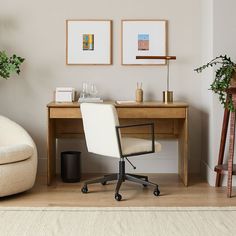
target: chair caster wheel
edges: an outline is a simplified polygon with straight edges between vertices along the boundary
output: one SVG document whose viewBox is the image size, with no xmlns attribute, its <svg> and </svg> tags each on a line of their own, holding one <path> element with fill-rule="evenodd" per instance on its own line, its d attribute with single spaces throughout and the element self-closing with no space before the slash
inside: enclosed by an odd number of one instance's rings
<svg viewBox="0 0 236 236">
<path fill-rule="evenodd" d="M 82 193 L 87 193 L 88 191 L 87 185 L 84 185 L 82 189 L 81 188 Z"/>
<path fill-rule="evenodd" d="M 160 191 L 159 191 L 158 187 L 154 190 L 153 194 L 156 196 L 159 196 L 160 195 Z"/>
<path fill-rule="evenodd" d="M 121 201 L 122 197 L 123 196 L 118 193 L 115 194 L 115 198 L 117 201 Z"/>
<path fill-rule="evenodd" d="M 105 181 L 100 183 L 103 185 L 106 185 L 108 183 Z"/>
</svg>

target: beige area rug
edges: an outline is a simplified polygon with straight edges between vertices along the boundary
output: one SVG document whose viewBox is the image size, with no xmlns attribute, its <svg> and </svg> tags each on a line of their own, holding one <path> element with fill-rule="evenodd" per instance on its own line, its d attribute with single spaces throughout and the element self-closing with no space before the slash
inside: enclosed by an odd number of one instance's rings
<svg viewBox="0 0 236 236">
<path fill-rule="evenodd" d="M 236 207 L 203 207 L 179 208 L 147 207 L 105 208 L 79 207 L 74 208 L 62 207 L 33 208 L 17 207 L 0 207 L 0 236 L 8 236 L 23 236 L 27 235 L 32 236 L 43 235 L 48 236 L 53 235 L 58 236 L 62 235 L 68 236 L 72 235 L 85 236 L 152 236 L 160 235 L 164 236 L 175 235 L 187 236 L 212 235 L 216 236 L 221 234 L 221 236 L 236 235 Z"/>
</svg>

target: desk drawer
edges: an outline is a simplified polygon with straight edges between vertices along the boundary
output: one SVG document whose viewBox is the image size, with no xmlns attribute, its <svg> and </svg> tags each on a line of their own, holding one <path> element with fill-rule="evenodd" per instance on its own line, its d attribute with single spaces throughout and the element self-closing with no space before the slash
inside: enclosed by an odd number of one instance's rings
<svg viewBox="0 0 236 236">
<path fill-rule="evenodd" d="M 135 124 L 142 123 L 146 123 L 153 122 L 155 126 L 154 127 L 154 131 L 156 135 L 156 137 L 167 138 L 174 137 L 174 138 L 178 136 L 179 132 L 179 120 L 177 119 L 120 119 L 120 124 L 123 125 Z M 83 135 L 84 133 L 82 119 L 74 118 L 76 119 L 59 118 L 61 119 L 55 119 L 55 129 L 56 131 L 55 136 L 58 138 L 77 138 L 84 137 Z M 150 126 L 142 126 L 140 127 L 127 128 L 121 129 L 122 136 L 123 135 L 133 137 L 146 138 L 150 138 Z"/>
<path fill-rule="evenodd" d="M 119 119 L 121 125 L 140 124 L 150 123 L 154 123 L 154 132 L 156 135 L 168 137 L 169 136 L 175 137 L 178 136 L 179 124 L 178 119 L 163 119 L 159 118 L 161 119 Z M 142 126 L 138 127 L 134 127 L 130 128 L 131 127 L 121 129 L 121 133 L 124 134 L 131 134 L 131 136 L 134 134 L 150 134 L 150 126 Z"/>
<path fill-rule="evenodd" d="M 118 116 L 120 118 L 185 118 L 186 116 L 186 108 L 117 108 Z"/>
<path fill-rule="evenodd" d="M 50 118 L 69 118 L 67 119 L 76 118 L 82 118 L 81 113 L 79 108 L 68 108 L 62 107 L 64 108 L 50 108 Z"/>
<path fill-rule="evenodd" d="M 117 108 L 118 116 L 120 118 L 185 118 L 186 116 L 186 108 Z M 82 118 L 81 113 L 79 108 L 68 108 L 62 107 L 64 108 L 50 108 L 50 118 Z"/>
</svg>

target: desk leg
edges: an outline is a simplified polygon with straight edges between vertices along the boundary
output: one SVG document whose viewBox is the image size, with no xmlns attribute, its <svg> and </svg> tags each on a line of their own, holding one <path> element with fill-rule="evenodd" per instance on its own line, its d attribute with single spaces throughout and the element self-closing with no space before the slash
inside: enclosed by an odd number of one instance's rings
<svg viewBox="0 0 236 236">
<path fill-rule="evenodd" d="M 183 120 L 179 120 L 179 140 L 178 144 L 179 154 L 178 169 L 179 175 L 183 182 L 185 186 L 188 186 L 188 112 L 186 108 L 186 118 Z"/>
<path fill-rule="evenodd" d="M 56 159 L 55 161 L 56 155 L 56 145 L 55 126 L 55 121 L 54 119 L 50 119 L 50 113 L 49 115 L 50 110 L 48 108 L 48 128 L 47 147 L 47 158 L 48 156 L 47 164 L 48 162 L 47 171 L 47 184 L 49 185 L 51 184 L 56 173 Z"/>
</svg>

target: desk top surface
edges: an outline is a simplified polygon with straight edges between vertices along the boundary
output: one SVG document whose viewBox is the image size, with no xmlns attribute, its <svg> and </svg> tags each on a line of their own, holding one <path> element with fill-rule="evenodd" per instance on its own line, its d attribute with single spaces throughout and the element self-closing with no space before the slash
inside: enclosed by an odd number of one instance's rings
<svg viewBox="0 0 236 236">
<path fill-rule="evenodd" d="M 165 108 L 176 107 L 174 108 L 184 107 L 184 108 L 188 107 L 188 104 L 184 102 L 179 102 L 167 103 L 167 104 L 160 101 L 147 101 L 139 103 L 127 103 L 119 104 L 114 101 L 104 101 L 103 104 L 112 104 L 116 106 L 114 107 L 121 108 L 131 108 L 148 107 L 152 108 L 159 107 L 167 107 Z M 66 108 L 73 108 L 80 107 L 80 103 L 78 102 L 67 102 L 65 103 L 51 102 L 46 106 L 49 108 L 57 108 L 55 107 L 61 108 L 65 107 Z"/>
</svg>

